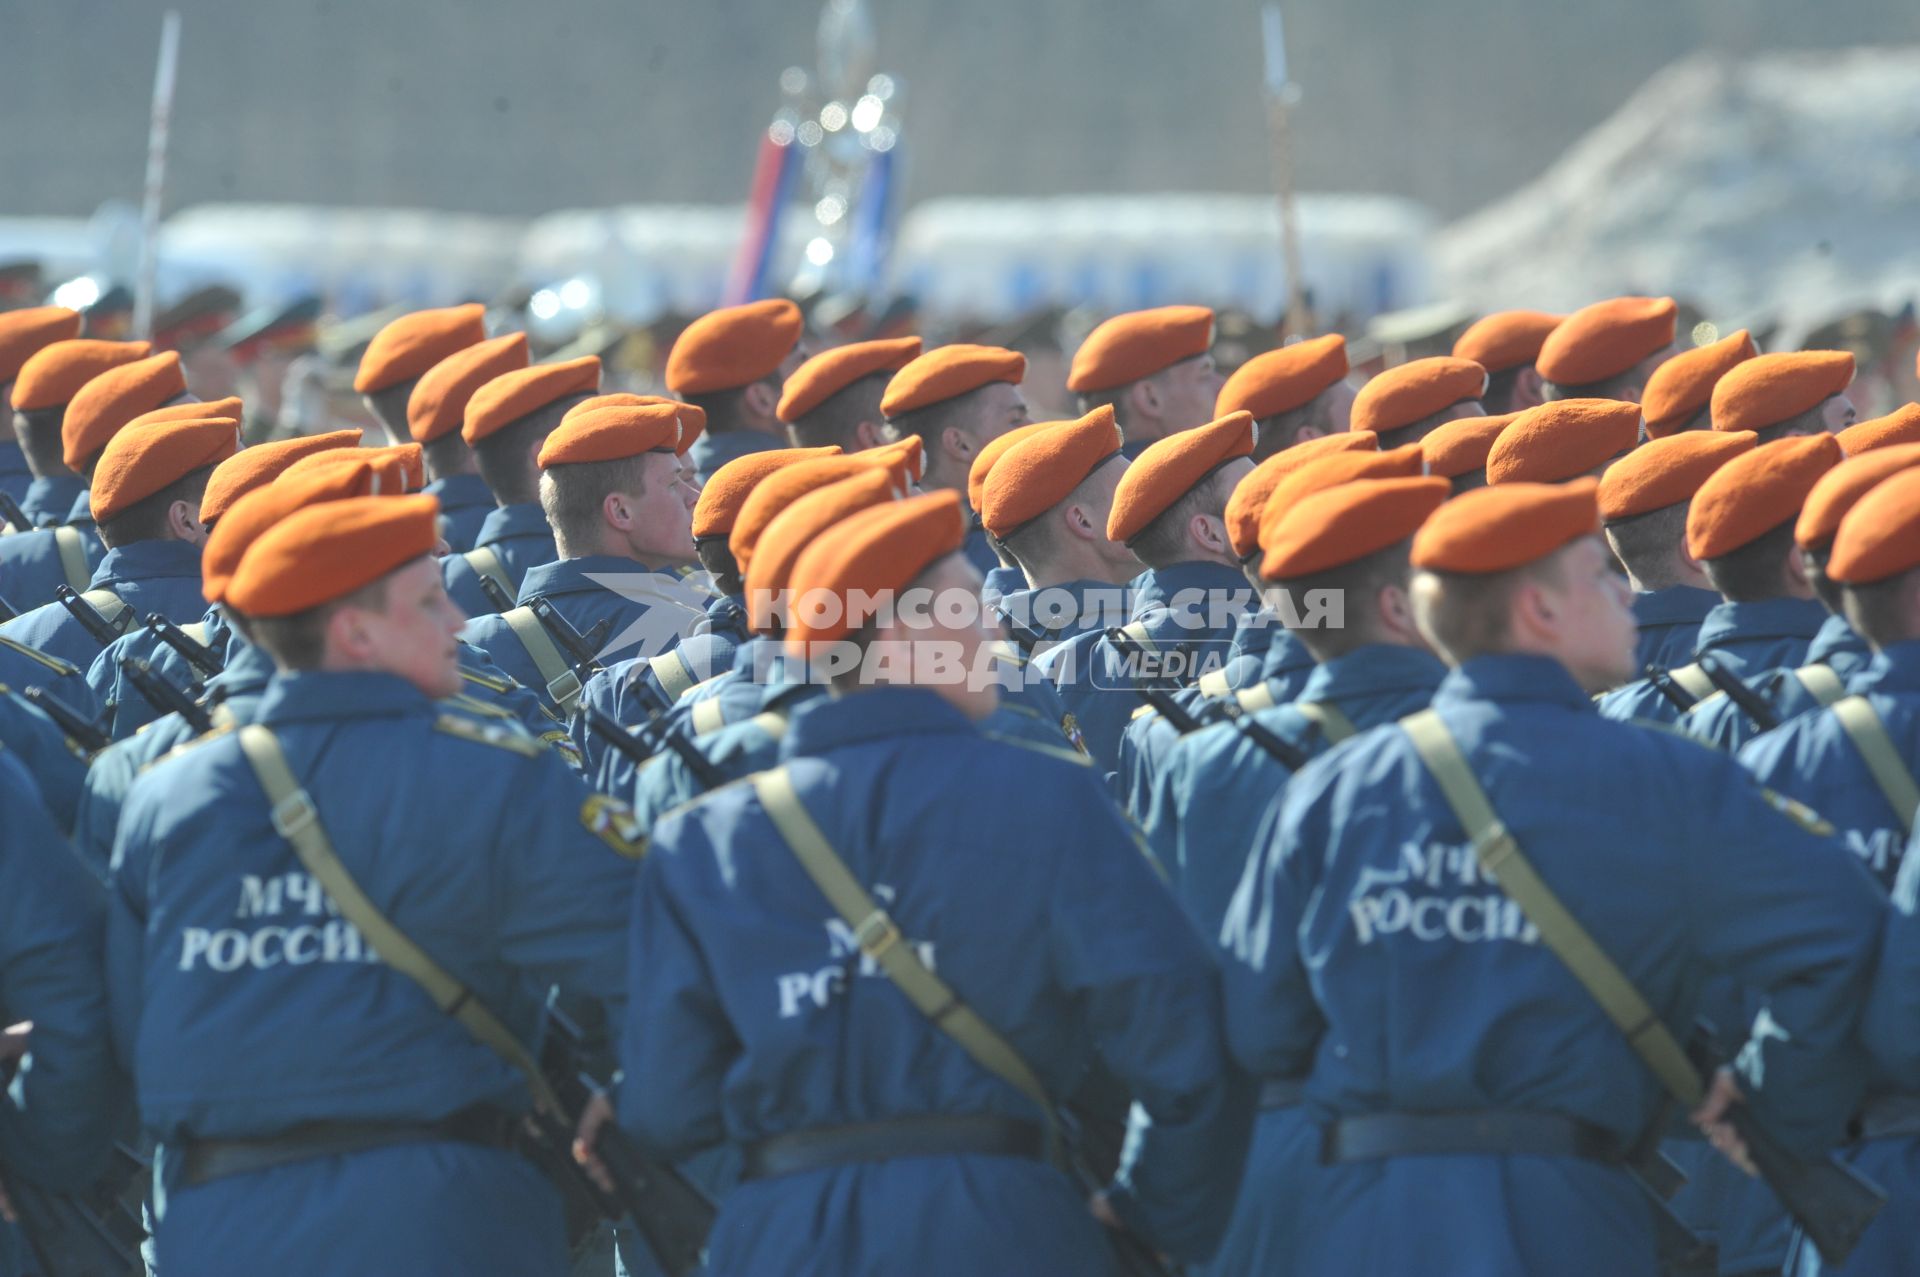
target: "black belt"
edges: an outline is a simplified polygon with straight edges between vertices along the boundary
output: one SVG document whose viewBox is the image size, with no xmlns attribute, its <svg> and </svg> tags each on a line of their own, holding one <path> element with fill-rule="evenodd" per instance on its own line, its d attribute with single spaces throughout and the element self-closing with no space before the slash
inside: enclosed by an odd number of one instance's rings
<svg viewBox="0 0 1920 1277">
<path fill-rule="evenodd" d="M 515 1148 L 520 1136 L 520 1119 L 497 1108 L 477 1106 L 432 1123 L 321 1122 L 302 1125 L 275 1137 L 257 1140 L 211 1140 L 190 1142 L 181 1148 L 186 1185 L 195 1186 L 226 1177 L 260 1171 L 300 1161 L 363 1152 L 406 1144 L 453 1141 L 503 1149 Z"/>
<path fill-rule="evenodd" d="M 1862 1141 L 1920 1134 L 1920 1095 L 1908 1094 L 1880 1096 L 1870 1099 L 1854 1124 L 1857 1139 Z"/>
<path fill-rule="evenodd" d="M 1045 1131 L 1032 1123 L 1004 1117 L 981 1115 L 933 1115 L 811 1129 L 780 1135 L 745 1148 L 742 1179 L 768 1178 L 852 1163 L 872 1162 L 904 1157 L 955 1155 L 1001 1156 L 1045 1160 L 1047 1153 Z"/>
<path fill-rule="evenodd" d="M 1261 1083 L 1258 1096 L 1258 1108 L 1263 1111 L 1291 1107 L 1302 1101 L 1306 1081 L 1301 1078 L 1269 1078 Z"/>
<path fill-rule="evenodd" d="M 1427 1114 L 1386 1113 L 1339 1119 L 1322 1128 L 1321 1162 L 1327 1164 L 1404 1156 L 1482 1154 L 1571 1156 L 1606 1162 L 1622 1162 L 1624 1153 L 1616 1137 L 1598 1126 L 1558 1114 L 1505 1110 Z"/>
</svg>

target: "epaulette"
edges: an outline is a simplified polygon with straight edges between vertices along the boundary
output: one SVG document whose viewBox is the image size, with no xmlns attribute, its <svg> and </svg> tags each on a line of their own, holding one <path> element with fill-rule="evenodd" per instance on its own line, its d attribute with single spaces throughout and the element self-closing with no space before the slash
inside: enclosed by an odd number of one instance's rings
<svg viewBox="0 0 1920 1277">
<path fill-rule="evenodd" d="M 695 736 L 706 735 L 727 724 L 723 703 L 716 697 L 699 701 L 692 706 L 689 716 L 689 728 Z"/>
<path fill-rule="evenodd" d="M 469 741 L 493 746 L 528 757 L 536 757 L 547 751 L 546 747 L 527 734 L 491 723 L 481 723 L 454 713 L 442 713 L 436 717 L 433 727 L 437 731 Z"/>
<path fill-rule="evenodd" d="M 1200 677 L 1194 685 L 1200 694 L 1211 699 L 1217 699 L 1231 694 L 1234 690 L 1231 686 L 1225 669 L 1221 668 L 1210 672 Z"/>
<path fill-rule="evenodd" d="M 497 718 L 512 719 L 516 717 L 511 711 L 479 700 L 463 693 L 458 693 L 447 698 L 445 703 L 465 712 L 488 718 Z"/>
<path fill-rule="evenodd" d="M 0 636 L 0 646 L 37 661 L 62 676 L 76 675 L 80 674 L 79 668 L 59 657 L 41 651 L 11 638 Z"/>
<path fill-rule="evenodd" d="M 497 694 L 504 694 L 514 689 L 515 683 L 511 678 L 495 677 L 462 665 L 459 670 L 464 680 L 475 684 Z"/>
<path fill-rule="evenodd" d="M 1277 703 L 1270 685 L 1264 681 L 1254 686 L 1238 690 L 1234 695 L 1236 701 L 1242 711 L 1253 712 L 1274 707 Z"/>
<path fill-rule="evenodd" d="M 142 774 L 165 762 L 232 733 L 237 725 L 234 721 L 230 721 L 215 726 L 212 730 L 177 744 L 158 757 L 147 762 L 138 769 L 138 773 Z"/>
<path fill-rule="evenodd" d="M 1764 786 L 1757 786 L 1764 801 L 1794 822 L 1807 832 L 1822 837 L 1832 837 L 1835 833 L 1835 827 L 1807 805 Z"/>
<path fill-rule="evenodd" d="M 1716 744 L 1686 732 L 1671 724 L 1655 720 L 1635 717 L 1625 720 L 1628 724 L 1641 728 L 1656 731 L 1668 737 L 1685 741 L 1707 751 L 1724 756 L 1724 751 Z"/>
<path fill-rule="evenodd" d="M 1129 716 L 1129 721 L 1132 722 L 1157 713 L 1156 709 L 1150 704 L 1143 704 L 1135 709 Z"/>
<path fill-rule="evenodd" d="M 1090 767 L 1092 763 L 1090 757 L 1063 746 L 1059 747 L 1025 738 L 988 732 L 982 732 L 984 738 L 999 743 L 1017 747 L 1084 767 Z"/>
</svg>

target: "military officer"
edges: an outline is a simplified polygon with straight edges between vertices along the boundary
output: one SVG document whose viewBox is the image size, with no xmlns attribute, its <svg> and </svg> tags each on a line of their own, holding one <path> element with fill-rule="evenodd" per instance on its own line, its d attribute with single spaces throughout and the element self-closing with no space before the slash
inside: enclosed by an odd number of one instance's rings
<svg viewBox="0 0 1920 1277">
<path fill-rule="evenodd" d="M 1759 354 L 1750 333 L 1742 328 L 1714 342 L 1676 354 L 1660 366 L 1648 377 L 1641 402 L 1644 434 L 1652 440 L 1683 432 L 1712 428 L 1710 405 L 1713 391 L 1719 380 L 1735 367 Z"/>
<path fill-rule="evenodd" d="M 57 305 L 0 312 L 0 405 L 8 405 L 0 415 L 0 489 L 19 502 L 25 502 L 35 475 L 20 445 L 10 406 L 13 383 L 27 359 L 51 343 L 78 338 L 81 320 L 78 312 Z"/>
<path fill-rule="evenodd" d="M 1853 354 L 1842 351 L 1802 351 L 1758 355 L 1729 369 L 1714 385 L 1709 409 L 1713 428 L 1727 431 L 1754 430 L 1762 444 L 1792 436 L 1838 431 L 1853 423 L 1857 413 L 1846 393 L 1855 373 Z"/>
<path fill-rule="evenodd" d="M 786 378 L 775 411 L 794 447 L 836 446 L 847 452 L 856 452 L 888 442 L 880 402 L 891 377 L 921 353 L 921 339 L 912 336 L 851 343 L 826 350 L 805 361 Z"/>
<path fill-rule="evenodd" d="M 803 318 L 797 305 L 787 299 L 768 299 L 713 311 L 690 324 L 673 343 L 663 375 L 669 393 L 702 409 L 708 425 L 692 451 L 696 485 L 704 484 L 722 464 L 739 456 L 785 446 L 784 431 L 776 413 L 784 381 L 810 354 L 803 339 Z"/>
<path fill-rule="evenodd" d="M 1610 465 L 1633 450 L 1639 434 L 1638 407 L 1612 400 L 1570 399 L 1549 402 L 1519 414 L 1495 439 L 1486 458 L 1485 472 L 1488 485 L 1515 482 L 1561 482 L 1584 475 L 1601 476 Z"/>
<path fill-rule="evenodd" d="M 1298 773 L 1255 848 L 1223 929 L 1230 1045 L 1241 1065 L 1264 1077 L 1307 1074 L 1305 1094 L 1328 1168 L 1294 1252 L 1301 1273 L 1426 1273 L 1437 1253 L 1474 1274 L 1655 1274 L 1650 1216 L 1619 1160 L 1661 1112 L 1662 1086 L 1515 900 L 1477 862 L 1484 835 L 1455 814 L 1406 725 L 1356 735 Z M 1729 758 L 1685 740 L 1597 718 L 1589 697 L 1630 673 L 1634 638 L 1627 585 L 1609 565 L 1592 479 L 1560 485 L 1509 484 L 1464 494 L 1432 515 L 1411 544 L 1415 622 L 1452 666 L 1422 727 L 1443 732 L 1516 846 L 1669 1028 L 1684 1032 L 1702 980 L 1717 969 L 1771 998 L 1745 1054 L 1739 1084 L 1761 1123 L 1803 1156 L 1826 1150 L 1859 1094 L 1853 1023 L 1885 906 L 1882 893 L 1825 827 L 1757 787 Z M 1699 1119 L 1713 1121 L 1736 1092 L 1730 1075 L 1717 1080 Z"/>
<path fill-rule="evenodd" d="M 1375 432 L 1380 448 L 1388 449 L 1420 442 L 1429 432 L 1452 420 L 1487 415 L 1481 399 L 1489 380 L 1484 369 L 1471 361 L 1442 355 L 1412 361 L 1381 372 L 1366 383 L 1356 395 L 1350 418 L 1352 430 Z"/>
<path fill-rule="evenodd" d="M 1492 416 L 1457 418 L 1437 427 L 1420 441 L 1427 474 L 1449 479 L 1456 494 L 1487 485 L 1486 466 L 1491 449 L 1503 430 L 1521 415 L 1519 411 Z"/>
<path fill-rule="evenodd" d="M 1535 364 L 1543 343 L 1566 316 L 1531 310 L 1511 310 L 1492 313 L 1469 325 L 1455 341 L 1450 353 L 1454 357 L 1479 363 L 1488 374 L 1489 383 L 1481 398 L 1489 413 L 1499 416 L 1525 410 L 1544 401 L 1542 378 Z"/>
<path fill-rule="evenodd" d="M 1350 366 L 1344 337 L 1330 333 L 1253 356 L 1226 378 L 1214 405 L 1215 418 L 1246 410 L 1255 419 L 1257 436 L 1254 458 L 1259 463 L 1279 452 L 1317 438 L 1341 435 L 1348 431 L 1355 392 L 1347 380 Z"/>
<path fill-rule="evenodd" d="M 1123 452 L 1130 459 L 1137 458 L 1151 444 L 1215 419 L 1214 405 L 1224 384 L 1212 356 L 1214 311 L 1202 306 L 1178 305 L 1125 313 L 1110 318 L 1092 330 L 1073 357 L 1067 381 L 1082 414 L 1101 406 L 1110 406 L 1124 438 Z"/>
<path fill-rule="evenodd" d="M 496 510 L 496 497 L 481 474 L 475 456 L 462 434 L 465 408 L 475 392 L 493 378 L 529 367 L 526 334 L 512 333 L 467 345 L 440 360 L 415 380 L 406 400 L 407 434 L 422 447 L 432 495 L 442 502 L 442 533 L 453 553 L 465 555 L 480 548 L 487 522 Z M 508 529 L 497 526 L 497 539 L 508 539 Z"/>
<path fill-rule="evenodd" d="M 1675 343 L 1678 309 L 1674 299 L 1627 296 L 1594 303 L 1570 314 L 1543 340 L 1535 364 L 1541 378 L 1544 399 L 1603 398 L 1639 403 L 1651 372 L 1677 353 Z"/>
</svg>

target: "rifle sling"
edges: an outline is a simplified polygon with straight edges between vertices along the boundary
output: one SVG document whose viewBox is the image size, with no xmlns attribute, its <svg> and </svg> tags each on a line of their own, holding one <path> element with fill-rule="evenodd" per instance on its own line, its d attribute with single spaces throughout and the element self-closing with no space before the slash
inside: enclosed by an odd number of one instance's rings
<svg viewBox="0 0 1920 1277">
<path fill-rule="evenodd" d="M 1668 672 L 1673 682 L 1699 702 L 1712 696 L 1718 690 L 1699 662 L 1695 662 Z"/>
<path fill-rule="evenodd" d="M 529 606 L 518 606 L 502 614 L 501 618 L 508 626 L 534 663 L 545 683 L 548 695 L 564 714 L 571 714 L 582 690 L 580 679 Z"/>
<path fill-rule="evenodd" d="M 69 525 L 61 525 L 51 529 L 64 576 L 68 585 L 78 593 L 86 593 L 91 580 L 92 570 L 88 563 L 84 538 L 77 529 Z"/>
<path fill-rule="evenodd" d="M 518 586 L 511 578 L 497 552 L 490 546 L 480 546 L 466 552 L 462 556 L 469 566 L 477 573 L 488 577 L 496 581 L 510 598 L 517 594 Z"/>
<path fill-rule="evenodd" d="M 1357 729 L 1351 720 L 1334 701 L 1294 701 L 1294 708 L 1318 728 L 1322 736 L 1331 744 L 1336 744 L 1356 734 Z"/>
<path fill-rule="evenodd" d="M 1829 707 L 1865 763 L 1874 781 L 1899 818 L 1903 831 L 1911 836 L 1916 808 L 1920 806 L 1920 786 L 1902 759 L 1879 714 L 1865 697 L 1856 695 L 1842 698 Z"/>
<path fill-rule="evenodd" d="M 1840 678 L 1829 666 L 1819 663 L 1812 663 L 1794 670 L 1794 676 L 1821 707 L 1829 707 L 1846 695 L 1844 684 Z"/>
</svg>

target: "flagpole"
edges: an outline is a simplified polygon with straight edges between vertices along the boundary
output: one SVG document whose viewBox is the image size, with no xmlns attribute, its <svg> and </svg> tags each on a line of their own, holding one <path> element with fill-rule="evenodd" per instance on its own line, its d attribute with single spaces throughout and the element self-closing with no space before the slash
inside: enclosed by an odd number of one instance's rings
<svg viewBox="0 0 1920 1277">
<path fill-rule="evenodd" d="M 1307 312 L 1307 300 L 1298 227 L 1294 180 L 1290 112 L 1300 95 L 1299 87 L 1289 79 L 1287 72 L 1282 14 L 1278 3 L 1266 3 L 1262 10 L 1262 29 L 1265 70 L 1265 88 L 1274 180 L 1277 198 L 1283 263 L 1287 280 L 1288 300 L 1281 333 L 1282 339 L 1307 335 L 1312 325 Z"/>
<path fill-rule="evenodd" d="M 164 14 L 152 100 L 142 216 L 138 278 L 136 284 L 133 329 L 135 337 L 150 338 L 156 305 L 157 273 L 157 241 L 164 191 L 167 146 L 179 47 L 180 17 L 176 10 Z"/>
</svg>

